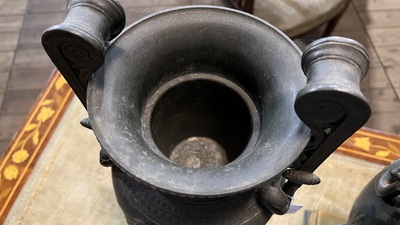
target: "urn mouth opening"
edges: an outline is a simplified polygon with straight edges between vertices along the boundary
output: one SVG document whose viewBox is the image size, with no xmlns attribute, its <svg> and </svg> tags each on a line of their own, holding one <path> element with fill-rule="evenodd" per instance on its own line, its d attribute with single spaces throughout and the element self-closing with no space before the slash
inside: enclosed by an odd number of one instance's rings
<svg viewBox="0 0 400 225">
<path fill-rule="evenodd" d="M 88 111 L 95 134 L 103 148 L 115 165 L 130 176 L 152 187 L 168 192 L 180 195 L 201 197 L 214 196 L 224 196 L 248 190 L 276 176 L 293 163 L 309 141 L 311 131 L 299 119 L 294 110 L 295 98 L 306 82 L 306 78 L 302 72 L 300 63 L 301 53 L 290 39 L 270 25 L 250 15 L 224 8 L 198 6 L 174 9 L 150 16 L 128 27 L 109 47 L 105 55 L 105 63 L 91 78 L 88 88 Z M 231 118 L 214 119 L 200 129 L 200 124 L 177 139 L 167 138 L 176 124 L 169 125 L 165 121 L 181 112 L 177 102 L 171 99 L 192 98 L 182 102 L 194 108 L 197 96 L 209 111 L 222 110 L 222 100 L 205 101 L 209 97 L 218 95 L 236 99 L 228 105 L 232 111 L 242 111 Z M 209 168 L 190 168 L 179 164 L 170 159 L 172 149 L 184 140 L 193 141 L 193 137 L 209 138 L 218 143 L 224 150 L 228 159 L 227 164 Z M 191 124 L 210 118 L 214 113 L 202 113 L 199 120 L 191 114 Z M 216 126 L 216 135 L 203 135 L 211 126 Z M 223 140 L 229 140 L 236 145 L 233 151 L 225 146 Z M 235 129 L 229 127 L 231 121 L 243 123 Z M 213 91 L 195 92 L 196 85 Z M 194 91 L 181 97 L 177 94 L 183 90 Z M 162 117 L 164 108 L 168 109 L 168 113 Z M 177 117 L 178 121 L 184 122 L 184 118 Z M 157 128 L 163 133 L 156 133 Z"/>
<path fill-rule="evenodd" d="M 244 89 L 232 81 L 215 74 L 197 73 L 177 77 L 157 88 L 147 101 L 142 119 L 143 131 L 146 140 L 153 151 L 160 155 L 181 166 L 191 168 L 211 168 L 223 166 L 233 161 L 245 152 L 249 151 L 254 146 L 259 132 L 260 122 L 256 106 Z"/>
</svg>

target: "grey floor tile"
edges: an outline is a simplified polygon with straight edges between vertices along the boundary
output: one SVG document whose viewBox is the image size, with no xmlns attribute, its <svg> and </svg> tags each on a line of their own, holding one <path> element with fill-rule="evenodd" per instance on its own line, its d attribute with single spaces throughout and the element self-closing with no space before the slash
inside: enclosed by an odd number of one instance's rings
<svg viewBox="0 0 400 225">
<path fill-rule="evenodd" d="M 391 27 L 387 28 L 372 28 L 368 29 L 368 33 L 374 46 L 396 45 L 400 45 L 400 27 Z"/>
<path fill-rule="evenodd" d="M 361 20 L 365 27 L 369 28 L 390 27 L 399 26 L 400 24 L 400 10 L 389 10 L 387 11 L 375 11 L 365 12 L 359 13 Z"/>
<path fill-rule="evenodd" d="M 21 49 L 27 49 L 38 48 L 42 48 L 41 39 L 43 32 L 42 30 L 21 30 L 20 35 L 20 37 L 18 43 L 18 48 Z"/>
<path fill-rule="evenodd" d="M 22 27 L 23 30 L 28 30 L 43 31 L 50 26 L 53 25 L 57 24 L 63 21 L 66 15 L 66 13 L 60 12 L 57 12 L 53 13 L 33 14 L 26 14 L 24 18 L 24 21 Z"/>
<path fill-rule="evenodd" d="M 216 5 L 216 1 L 212 0 L 191 0 L 191 2 L 190 0 L 191 4 L 196 5 Z"/>
<path fill-rule="evenodd" d="M 67 10 L 67 1 L 65 0 L 29 0 L 29 6 L 27 10 L 28 13 L 31 14 L 50 13 L 57 12 L 66 12 Z"/>
<path fill-rule="evenodd" d="M 395 86 L 397 87 L 394 87 L 395 92 L 398 99 L 400 99 L 400 86 Z M 397 119 L 400 120 L 400 117 Z"/>
<path fill-rule="evenodd" d="M 9 146 L 11 140 L 7 139 L 8 140 L 0 140 L 0 159 L 5 153 L 5 152 Z"/>
<path fill-rule="evenodd" d="M 0 72 L 7 72 L 11 69 L 14 55 L 14 51 L 1 51 L 0 54 Z"/>
<path fill-rule="evenodd" d="M 376 113 L 377 112 L 389 112 L 400 111 L 400 103 L 394 91 L 391 87 L 387 88 L 382 88 L 376 89 L 362 90 L 363 94 L 366 96 L 370 103 L 372 110 L 372 112 Z"/>
<path fill-rule="evenodd" d="M 400 45 L 394 45 L 392 46 L 380 46 L 375 48 L 380 59 L 384 67 L 389 67 L 393 66 L 400 65 Z"/>
<path fill-rule="evenodd" d="M 362 90 L 366 90 L 380 88 L 387 88 L 391 87 L 390 83 L 387 77 L 383 68 L 381 67 L 376 67 L 374 68 L 370 68 L 366 76 L 362 81 L 361 84 L 361 88 Z"/>
<path fill-rule="evenodd" d="M 352 30 L 348 30 L 336 29 L 332 32 L 332 36 L 338 36 L 350 38 L 355 40 L 362 44 L 366 49 L 369 55 L 370 63 L 370 68 L 377 68 L 381 67 L 381 64 L 378 58 L 374 47 L 369 38 L 367 33 L 364 28 L 361 25 L 360 27 L 356 27 Z"/>
<path fill-rule="evenodd" d="M 10 73 L 10 71 L 3 71 L 5 72 L 0 72 L 0 94 L 4 94 L 5 90 L 6 92 L 6 87 L 9 79 Z M 1 107 L 1 103 L 0 105 Z"/>
<path fill-rule="evenodd" d="M 34 69 L 47 69 L 54 68 L 54 65 L 50 59 L 45 52 L 43 48 L 37 48 L 33 49 L 17 49 L 16 54 L 13 66 L 14 69 L 25 69 L 29 68 Z"/>
<path fill-rule="evenodd" d="M 393 112 L 380 112 L 374 113 L 368 121 L 365 126 L 368 127 L 378 129 L 387 132 L 395 134 L 400 135 L 400 111 L 395 111 Z"/>
<path fill-rule="evenodd" d="M 28 0 L 0 0 L 0 15 L 9 14 L 23 14 L 25 11 L 27 6 Z"/>
<path fill-rule="evenodd" d="M 132 23 L 146 16 L 159 11 L 166 9 L 170 7 L 155 7 L 139 8 L 135 8 L 131 7 L 133 8 L 127 8 L 125 9 L 126 15 L 126 26 L 128 26 Z"/>
<path fill-rule="evenodd" d="M 390 67 L 386 68 L 386 72 L 389 78 L 390 83 L 391 81 L 392 86 L 396 87 L 400 87 L 400 65 L 395 67 Z"/>
<path fill-rule="evenodd" d="M 6 51 L 10 50 L 15 51 L 18 42 L 19 34 L 20 33 L 15 32 L 12 32 L 8 33 L 0 33 L 0 51 Z"/>
<path fill-rule="evenodd" d="M 10 140 L 16 132 L 21 126 L 26 117 L 26 114 L 13 114 L 3 115 L 3 113 L 0 117 L 0 141 Z"/>
<path fill-rule="evenodd" d="M 24 90 L 37 89 L 41 89 L 45 86 L 48 81 L 54 70 L 54 68 L 50 69 L 22 70 L 13 70 L 9 79 L 7 90 L 7 91 Z"/>
<path fill-rule="evenodd" d="M 0 16 L 0 32 L 19 32 L 19 31 L 21 28 L 23 20 L 24 15 L 3 15 L 5 16 Z"/>
<path fill-rule="evenodd" d="M 36 90 L 12 91 L 7 91 L 4 98 L 1 111 L 1 115 L 8 114 L 23 114 L 23 113 L 27 114 L 33 105 L 39 95 L 40 91 L 41 92 L 41 88 Z"/>
<path fill-rule="evenodd" d="M 362 24 L 359 18 L 351 3 L 348 7 L 340 19 L 338 23 L 335 28 L 335 31 L 348 31 L 361 30 L 362 28 Z"/>
<path fill-rule="evenodd" d="M 0 92 L 0 107 L 2 105 L 4 97 L 4 92 Z M 1 128 L 0 127 L 0 129 L 1 129 Z"/>
<path fill-rule="evenodd" d="M 173 0 L 163 1 L 159 0 L 143 1 L 139 1 L 121 0 L 120 3 L 124 8 L 126 13 L 127 19 L 127 25 L 128 25 L 137 20 L 143 17 L 156 12 L 163 10 L 169 9 L 173 7 L 181 6 L 194 5 L 210 5 L 227 6 L 220 0 Z"/>
<path fill-rule="evenodd" d="M 362 12 L 374 10 L 387 10 L 400 9 L 400 1 L 396 0 L 352 0 L 353 3 L 358 12 Z"/>
<path fill-rule="evenodd" d="M 128 0 L 119 0 L 120 4 L 125 8 L 146 8 L 151 7 L 149 8 L 156 7 L 171 7 L 185 5 L 191 4 L 189 0 L 138 0 L 134 1 Z"/>
<path fill-rule="evenodd" d="M 366 46 L 366 49 L 368 53 L 369 57 L 369 61 L 370 65 L 369 64 L 370 69 L 374 68 L 378 68 L 382 67 L 381 61 L 382 60 L 378 58 L 378 55 L 374 47 L 370 46 Z"/>
<path fill-rule="evenodd" d="M 332 32 L 331 36 L 340 36 L 349 38 L 353 39 L 357 41 L 367 48 L 372 46 L 372 45 L 371 41 L 370 41 L 367 33 L 363 27 L 361 26 L 352 30 L 346 30 L 336 29 Z"/>
</svg>

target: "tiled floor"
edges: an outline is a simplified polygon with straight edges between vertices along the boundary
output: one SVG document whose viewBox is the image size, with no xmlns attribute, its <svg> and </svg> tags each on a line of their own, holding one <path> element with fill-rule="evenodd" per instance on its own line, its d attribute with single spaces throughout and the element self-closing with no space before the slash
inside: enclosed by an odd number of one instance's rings
<svg viewBox="0 0 400 225">
<path fill-rule="evenodd" d="M 40 43 L 40 38 L 44 29 L 61 21 L 66 14 L 66 0 L 0 0 L 0 154 L 6 149 L 10 140 L 21 124 L 38 95 L 48 79 L 54 67 L 52 63 L 45 53 Z M 366 46 L 370 54 L 371 64 L 369 75 L 363 82 L 362 91 L 369 99 L 373 108 L 373 115 L 366 125 L 370 127 L 396 134 L 400 134 L 400 19 L 400 1 L 388 0 L 353 0 L 335 30 L 333 34 L 349 37 L 357 40 Z M 127 24 L 145 15 L 160 9 L 174 6 L 203 3 L 203 0 L 120 0 L 127 14 Z M 208 2 L 215 4 L 218 0 Z"/>
</svg>

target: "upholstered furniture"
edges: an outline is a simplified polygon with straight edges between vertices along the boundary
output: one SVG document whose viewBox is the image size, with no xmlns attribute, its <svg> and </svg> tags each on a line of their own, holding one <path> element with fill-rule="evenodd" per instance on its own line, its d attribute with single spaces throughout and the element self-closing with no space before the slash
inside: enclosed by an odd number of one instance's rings
<svg viewBox="0 0 400 225">
<path fill-rule="evenodd" d="M 349 4 L 350 0 L 268 0 L 228 0 L 232 7 L 251 13 L 263 19 L 272 24 L 292 38 L 299 37 L 309 32 L 322 27 L 323 29 L 320 36 L 329 36 L 342 14 Z"/>
</svg>

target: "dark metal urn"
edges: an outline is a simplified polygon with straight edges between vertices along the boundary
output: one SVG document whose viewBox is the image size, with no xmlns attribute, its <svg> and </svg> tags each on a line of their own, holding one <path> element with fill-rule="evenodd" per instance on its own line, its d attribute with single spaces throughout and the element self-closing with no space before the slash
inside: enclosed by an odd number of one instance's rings
<svg viewBox="0 0 400 225">
<path fill-rule="evenodd" d="M 397 159 L 379 173 L 366 185 L 357 198 L 354 203 L 348 219 L 348 225 L 398 225 L 400 222 L 400 210 L 399 212 L 400 204 L 400 159 Z"/>
<path fill-rule="evenodd" d="M 359 83 L 368 70 L 368 57 L 365 49 L 353 40 L 337 37 L 324 38 L 311 43 L 303 53 L 288 37 L 271 25 L 252 15 L 222 7 L 196 6 L 174 8 L 145 17 L 124 29 L 125 13 L 116 0 L 70 0 L 68 15 L 64 22 L 46 30 L 42 37 L 45 50 L 71 86 L 89 113 L 89 118 L 82 121 L 83 125 L 93 130 L 101 146 L 100 164 L 112 167 L 112 175 L 116 196 L 129 224 L 265 224 L 273 214 L 286 214 L 293 195 L 302 184 L 310 185 L 319 183 L 319 178 L 312 173 L 337 147 L 366 122 L 370 115 L 370 107 L 359 89 Z"/>
</svg>

